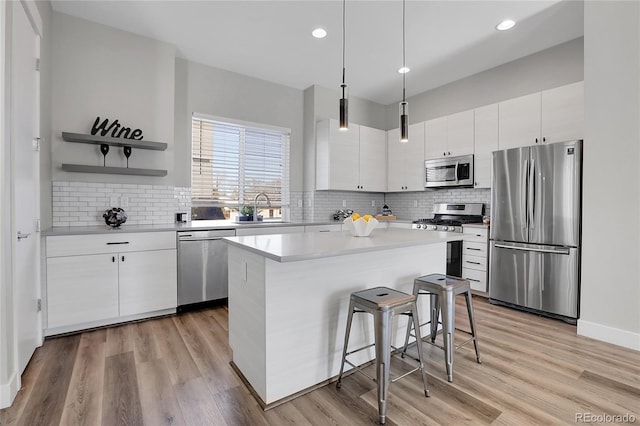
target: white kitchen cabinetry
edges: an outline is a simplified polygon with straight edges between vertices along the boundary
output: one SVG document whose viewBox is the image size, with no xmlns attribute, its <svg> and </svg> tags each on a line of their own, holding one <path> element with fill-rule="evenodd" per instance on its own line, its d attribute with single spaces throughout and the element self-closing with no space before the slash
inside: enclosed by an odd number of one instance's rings
<svg viewBox="0 0 640 426">
<path fill-rule="evenodd" d="M 474 110 L 470 110 L 430 120 L 425 122 L 425 159 L 431 159 L 472 154 L 474 147 Z"/>
<path fill-rule="evenodd" d="M 348 190 L 382 192 L 386 191 L 386 132 L 381 130 L 355 124 L 350 124 L 348 131 L 339 131 L 339 121 L 331 119 L 318 122 L 317 127 L 316 150 L 316 190 Z"/>
<path fill-rule="evenodd" d="M 499 149 L 506 149 L 534 145 L 538 143 L 552 143 L 583 138 L 584 116 L 584 85 L 582 81 L 572 84 L 512 99 L 499 103 Z"/>
<path fill-rule="evenodd" d="M 465 225 L 463 228 L 463 245 L 462 268 L 462 277 L 469 280 L 472 289 L 478 291 L 486 293 L 488 289 L 487 285 L 488 281 L 488 249 L 489 245 L 488 232 L 488 227 L 482 226 Z"/>
<path fill-rule="evenodd" d="M 474 109 L 474 181 L 474 188 L 491 188 L 491 174 L 492 152 L 499 149 L 498 140 L 499 110 L 498 103 Z"/>
<path fill-rule="evenodd" d="M 405 143 L 400 143 L 400 133 L 399 129 L 395 129 L 387 131 L 387 145 L 388 151 L 387 162 L 387 192 L 423 191 L 425 187 L 424 143 L 425 133 L 424 122 L 409 125 L 409 141 Z"/>
<path fill-rule="evenodd" d="M 150 232 L 88 235 L 53 236 L 47 237 L 47 292 L 47 335 L 114 323 L 166 313 L 177 306 L 177 268 L 175 232 Z"/>
</svg>

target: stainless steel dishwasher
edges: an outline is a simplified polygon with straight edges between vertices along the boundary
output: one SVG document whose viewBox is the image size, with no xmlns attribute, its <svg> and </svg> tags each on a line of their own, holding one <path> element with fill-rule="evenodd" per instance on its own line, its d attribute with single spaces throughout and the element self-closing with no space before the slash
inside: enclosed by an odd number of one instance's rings
<svg viewBox="0 0 640 426">
<path fill-rule="evenodd" d="M 235 229 L 229 230 L 189 231 L 178 231 L 178 312 L 201 307 L 211 304 L 226 302 L 228 296 L 227 253 L 227 245 L 221 239 L 228 236 L 235 236 Z"/>
</svg>

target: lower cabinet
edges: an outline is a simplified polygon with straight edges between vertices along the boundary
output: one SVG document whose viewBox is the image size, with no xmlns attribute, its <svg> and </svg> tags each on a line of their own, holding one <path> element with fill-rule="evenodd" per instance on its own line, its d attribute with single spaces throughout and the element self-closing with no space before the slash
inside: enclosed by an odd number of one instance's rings
<svg viewBox="0 0 640 426">
<path fill-rule="evenodd" d="M 488 248 L 489 244 L 488 233 L 488 228 L 485 226 L 475 226 L 463 226 L 463 244 L 462 267 L 462 277 L 469 280 L 472 289 L 481 292 L 488 292 Z"/>
<path fill-rule="evenodd" d="M 118 234 L 111 237 L 81 235 L 75 236 L 47 237 L 47 282 L 46 286 L 47 334 L 52 334 L 119 322 L 119 319 L 134 316 L 153 316 L 153 312 L 174 309 L 177 305 L 177 260 L 175 232 Z M 78 254 L 84 252 L 90 252 L 103 251 L 97 254 Z"/>
</svg>

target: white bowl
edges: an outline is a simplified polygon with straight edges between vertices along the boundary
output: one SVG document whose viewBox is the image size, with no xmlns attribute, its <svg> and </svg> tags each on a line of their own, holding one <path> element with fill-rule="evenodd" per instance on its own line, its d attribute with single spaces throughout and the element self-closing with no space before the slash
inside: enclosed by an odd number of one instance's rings
<svg viewBox="0 0 640 426">
<path fill-rule="evenodd" d="M 377 219 L 371 218 L 367 223 L 362 217 L 354 221 L 351 217 L 347 217 L 343 222 L 346 228 L 350 231 L 353 236 L 360 237 L 365 237 L 370 235 L 372 231 L 376 228 L 379 223 Z"/>
</svg>

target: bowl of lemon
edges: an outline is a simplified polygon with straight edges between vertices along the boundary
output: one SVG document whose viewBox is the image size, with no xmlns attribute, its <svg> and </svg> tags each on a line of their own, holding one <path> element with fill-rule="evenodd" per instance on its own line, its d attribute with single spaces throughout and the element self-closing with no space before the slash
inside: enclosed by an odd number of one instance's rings
<svg viewBox="0 0 640 426">
<path fill-rule="evenodd" d="M 346 228 L 350 231 L 353 236 L 360 237 L 366 237 L 370 235 L 372 231 L 376 228 L 378 224 L 378 220 L 369 214 L 362 216 L 358 213 L 353 213 L 351 216 L 346 218 L 343 222 Z"/>
</svg>

